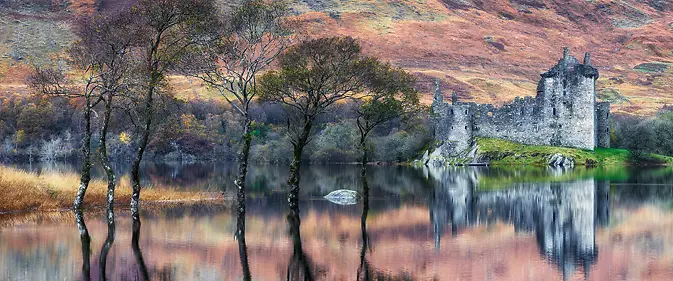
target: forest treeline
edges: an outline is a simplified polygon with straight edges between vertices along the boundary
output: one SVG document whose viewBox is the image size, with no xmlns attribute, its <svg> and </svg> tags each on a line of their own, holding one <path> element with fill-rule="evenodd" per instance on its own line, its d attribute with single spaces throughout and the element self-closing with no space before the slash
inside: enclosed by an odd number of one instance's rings
<svg viewBox="0 0 673 281">
<path fill-rule="evenodd" d="M 80 101 L 37 94 L 33 95 L 6 94 L 0 96 L 0 162 L 54 161 L 73 160 L 79 157 L 79 150 L 84 136 L 82 106 Z M 185 100 L 167 96 L 165 105 L 160 110 L 160 119 L 147 151 L 146 159 L 161 162 L 226 161 L 235 160 L 242 130 L 238 117 L 224 101 L 193 99 Z M 339 162 L 357 162 L 360 157 L 358 146 L 356 121 L 351 102 L 338 105 L 321 117 L 318 134 L 315 140 L 309 144 L 303 157 L 308 162 L 318 163 Z M 426 118 L 420 115 L 412 119 L 397 119 L 377 129 L 372 136 L 373 150 L 371 161 L 407 161 L 415 159 L 431 142 L 431 128 Z M 279 104 L 253 102 L 251 107 L 253 140 L 251 150 L 251 161 L 258 163 L 289 163 L 292 159 L 292 148 L 286 136 L 287 128 L 283 110 Z M 136 148 L 133 141 L 135 127 L 123 111 L 113 112 L 108 143 L 111 160 L 122 163 L 130 161 Z M 99 138 L 100 117 L 94 115 L 93 138 Z M 98 143 L 92 143 L 92 148 L 96 150 Z"/>
</svg>

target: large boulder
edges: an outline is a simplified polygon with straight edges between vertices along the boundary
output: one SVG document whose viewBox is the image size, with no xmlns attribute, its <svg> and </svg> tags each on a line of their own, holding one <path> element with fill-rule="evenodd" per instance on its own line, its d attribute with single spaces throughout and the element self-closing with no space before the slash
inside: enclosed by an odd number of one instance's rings
<svg viewBox="0 0 673 281">
<path fill-rule="evenodd" d="M 351 190 L 343 189 L 339 189 L 341 190 L 336 190 L 329 193 L 324 198 L 333 203 L 341 205 L 351 205 L 356 204 L 360 196 L 358 192 Z"/>
<path fill-rule="evenodd" d="M 555 153 L 548 158 L 548 165 L 552 167 L 574 167 L 575 163 L 575 159 L 574 158 L 565 156 L 559 153 Z"/>
</svg>

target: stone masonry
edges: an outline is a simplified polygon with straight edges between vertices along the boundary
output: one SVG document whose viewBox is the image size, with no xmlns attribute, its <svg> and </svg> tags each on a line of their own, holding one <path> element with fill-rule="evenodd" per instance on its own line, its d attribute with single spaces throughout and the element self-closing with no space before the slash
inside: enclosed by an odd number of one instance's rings
<svg viewBox="0 0 673 281">
<path fill-rule="evenodd" d="M 491 104 L 482 104 L 459 102 L 454 92 L 450 104 L 445 103 L 437 81 L 432 107 L 435 129 L 435 139 L 441 143 L 443 153 L 447 156 L 454 156 L 469 149 L 472 145 L 475 137 L 497 138 L 526 144 L 570 147 L 591 150 L 597 147 L 610 147 L 609 121 L 610 104 L 606 102 L 596 102 L 595 82 L 599 75 L 597 69 L 591 66 L 589 53 L 586 53 L 583 64 L 569 54 L 568 48 L 564 48 L 563 58 L 547 72 L 543 73 L 537 87 L 537 97 L 518 97 L 511 103 L 496 107 Z"/>
</svg>

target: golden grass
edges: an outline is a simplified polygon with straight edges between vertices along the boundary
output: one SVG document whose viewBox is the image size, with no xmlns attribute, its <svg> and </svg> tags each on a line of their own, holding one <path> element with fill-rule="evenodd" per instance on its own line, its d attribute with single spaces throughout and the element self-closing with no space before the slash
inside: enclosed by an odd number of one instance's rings
<svg viewBox="0 0 673 281">
<path fill-rule="evenodd" d="M 71 173 L 47 172 L 40 174 L 33 173 L 9 167 L 0 167 L 0 212 L 31 210 L 50 210 L 68 208 L 72 206 L 79 184 L 79 175 Z M 171 186 L 160 186 L 152 185 L 143 187 L 141 191 L 141 202 L 152 202 L 171 203 L 182 202 L 186 203 L 213 200 L 222 198 L 220 194 L 215 192 L 189 191 L 183 191 Z M 100 207 L 104 206 L 107 189 L 107 182 L 100 180 L 92 180 L 85 196 L 84 202 L 84 208 Z M 115 192 L 115 204 L 130 204 L 131 188 L 128 177 L 123 177 L 118 182 Z"/>
</svg>

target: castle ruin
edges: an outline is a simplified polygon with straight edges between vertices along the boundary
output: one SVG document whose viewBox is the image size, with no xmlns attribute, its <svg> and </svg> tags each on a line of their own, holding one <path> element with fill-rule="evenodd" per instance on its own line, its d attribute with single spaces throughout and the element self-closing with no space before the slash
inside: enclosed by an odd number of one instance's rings
<svg viewBox="0 0 673 281">
<path fill-rule="evenodd" d="M 469 149 L 473 145 L 475 137 L 497 138 L 526 144 L 570 147 L 591 150 L 597 147 L 610 147 L 609 120 L 610 106 L 608 102 L 596 102 L 595 82 L 599 75 L 597 69 L 591 66 L 589 53 L 586 53 L 583 64 L 569 54 L 568 48 L 564 48 L 563 58 L 547 72 L 543 73 L 537 87 L 537 94 L 535 98 L 529 96 L 522 98 L 518 97 L 511 103 L 498 107 L 488 104 L 467 103 L 458 101 L 455 93 L 452 94 L 451 103 L 445 103 L 437 80 L 432 108 L 435 128 L 435 139 L 442 144 L 442 150 L 445 155 L 454 156 Z"/>
</svg>

